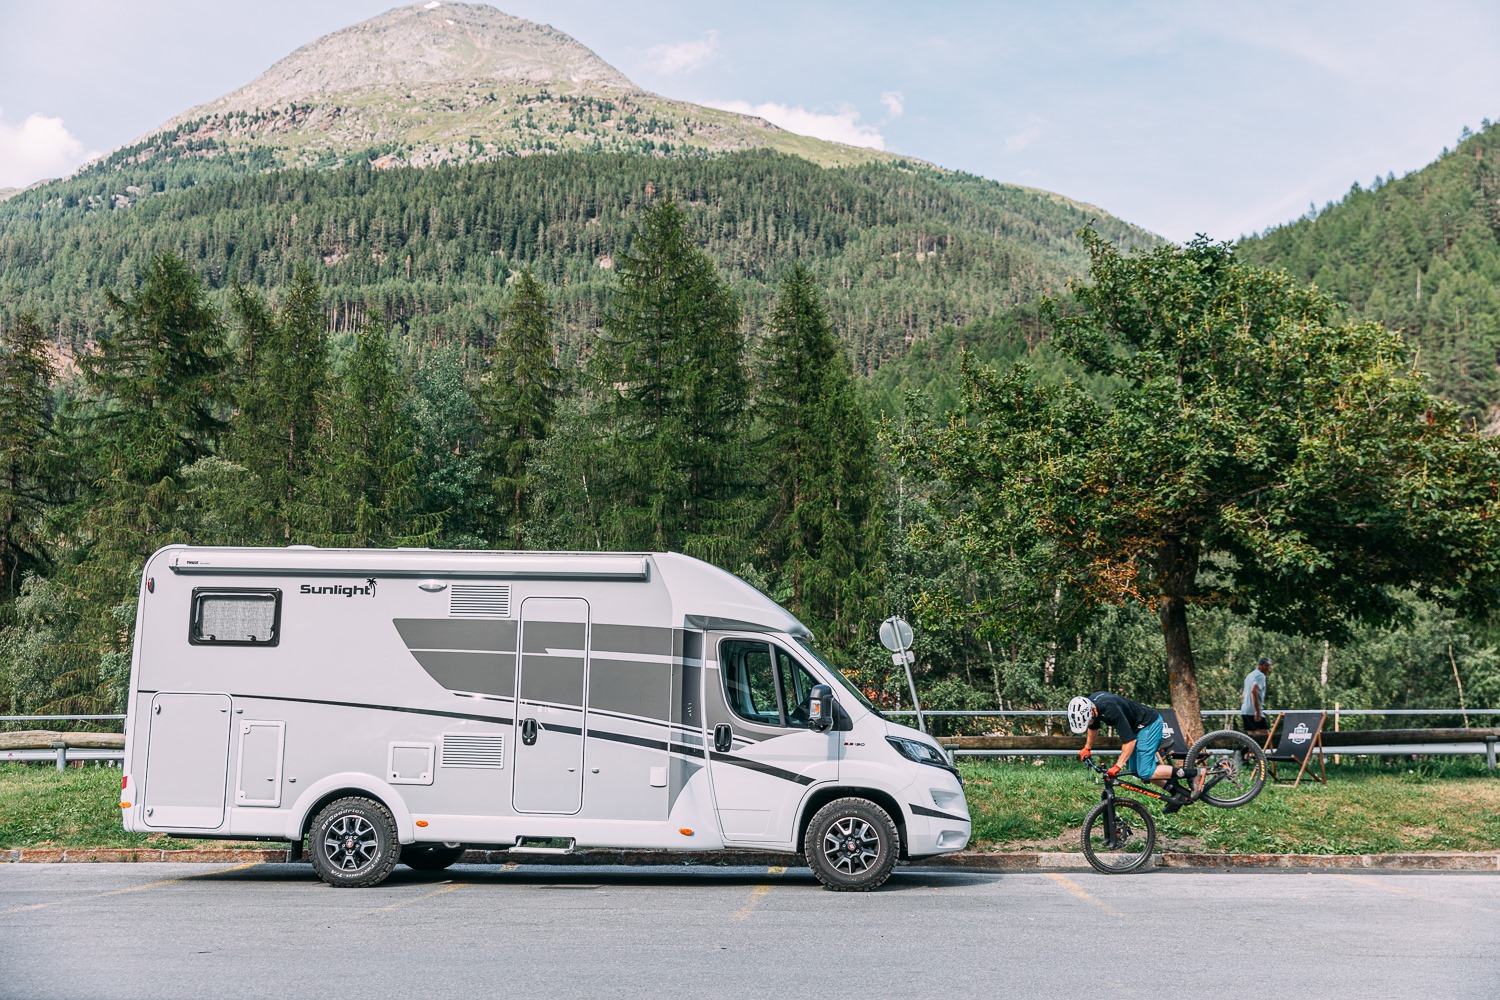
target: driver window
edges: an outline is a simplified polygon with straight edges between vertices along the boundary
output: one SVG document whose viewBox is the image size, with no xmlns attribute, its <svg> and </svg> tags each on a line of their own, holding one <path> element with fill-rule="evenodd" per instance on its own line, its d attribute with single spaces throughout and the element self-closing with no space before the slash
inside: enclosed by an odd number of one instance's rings
<svg viewBox="0 0 1500 1000">
<path fill-rule="evenodd" d="M 729 639 L 720 644 L 720 665 L 728 704 L 732 711 L 751 722 L 776 726 L 782 724 L 771 657 L 771 648 L 764 642 Z"/>
<path fill-rule="evenodd" d="M 787 652 L 779 647 L 774 647 L 783 698 L 787 714 L 787 724 L 793 726 L 805 726 L 808 722 L 812 688 L 816 682 L 808 672 Z"/>
</svg>

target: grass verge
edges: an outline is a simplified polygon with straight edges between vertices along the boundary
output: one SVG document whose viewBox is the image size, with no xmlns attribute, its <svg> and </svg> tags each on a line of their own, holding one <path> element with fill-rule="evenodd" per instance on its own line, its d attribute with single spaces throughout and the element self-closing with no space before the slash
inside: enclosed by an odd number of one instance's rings
<svg viewBox="0 0 1500 1000">
<path fill-rule="evenodd" d="M 1500 848 L 1500 776 L 1485 769 L 1482 760 L 1467 758 L 1430 758 L 1418 762 L 1365 760 L 1328 767 L 1328 785 L 1304 777 L 1299 787 L 1269 782 L 1254 802 L 1236 809 L 1217 809 L 1199 802 L 1167 817 L 1156 803 L 1148 803 L 1158 826 L 1158 851 L 1294 854 L 1362 854 L 1438 851 L 1494 851 Z M 1099 800 L 1100 786 L 1090 772 L 1066 757 L 961 763 L 974 827 L 974 849 L 1078 851 L 1079 830 L 1086 813 Z"/>
<path fill-rule="evenodd" d="M 1364 854 L 1422 851 L 1492 851 L 1500 849 L 1500 777 L 1470 758 L 1433 758 L 1419 762 L 1330 764 L 1327 786 L 1305 779 L 1299 788 L 1270 784 L 1255 802 L 1236 810 L 1221 810 L 1199 804 L 1167 817 L 1152 803 L 1159 830 L 1158 850 L 1246 853 Z M 210 842 L 123 832 L 119 816 L 119 769 L 77 766 L 60 773 L 50 766 L 0 763 L 0 848 L 202 848 Z M 1098 798 L 1099 787 L 1086 770 L 1069 759 L 962 762 L 974 828 L 971 849 L 1076 851 L 1082 819 Z"/>
</svg>

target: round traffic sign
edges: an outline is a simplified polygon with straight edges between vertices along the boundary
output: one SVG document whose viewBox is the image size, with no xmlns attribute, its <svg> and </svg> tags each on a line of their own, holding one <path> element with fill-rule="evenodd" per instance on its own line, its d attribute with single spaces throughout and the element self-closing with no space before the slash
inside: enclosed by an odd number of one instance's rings
<svg viewBox="0 0 1500 1000">
<path fill-rule="evenodd" d="M 898 652 L 910 648 L 913 637 L 913 631 L 911 627 L 905 620 L 898 616 L 893 616 L 882 623 L 879 630 L 879 639 L 883 646 L 891 652 Z"/>
</svg>

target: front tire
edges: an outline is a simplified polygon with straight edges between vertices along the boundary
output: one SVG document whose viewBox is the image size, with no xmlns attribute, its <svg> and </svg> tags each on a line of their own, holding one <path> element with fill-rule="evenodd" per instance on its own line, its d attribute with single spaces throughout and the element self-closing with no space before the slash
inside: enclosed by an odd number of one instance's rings
<svg viewBox="0 0 1500 1000">
<path fill-rule="evenodd" d="M 831 801 L 816 813 L 808 827 L 804 840 L 804 853 L 811 870 L 825 888 L 834 891 L 871 891 L 889 879 L 899 853 L 899 832 L 887 811 L 867 798 L 848 797 Z"/>
<path fill-rule="evenodd" d="M 1126 799 L 1117 799 L 1114 803 L 1114 830 L 1109 830 L 1105 817 L 1106 802 L 1100 802 L 1088 814 L 1083 825 L 1081 836 L 1083 853 L 1092 867 L 1104 874 L 1123 874 L 1136 871 L 1151 861 L 1156 833 L 1153 818 L 1142 803 Z"/>
<path fill-rule="evenodd" d="M 401 854 L 395 821 L 388 809 L 378 801 L 362 797 L 348 797 L 336 800 L 319 812 L 312 825 L 309 837 L 314 870 L 323 881 L 334 887 L 369 887 L 379 884 L 389 876 Z"/>
<path fill-rule="evenodd" d="M 1233 730 L 1221 730 L 1206 734 L 1194 743 L 1189 750 L 1185 763 L 1187 767 L 1207 769 L 1200 800 L 1219 808 L 1232 808 L 1247 804 L 1259 794 L 1265 783 L 1267 768 L 1262 748 L 1252 738 L 1241 732 Z"/>
</svg>

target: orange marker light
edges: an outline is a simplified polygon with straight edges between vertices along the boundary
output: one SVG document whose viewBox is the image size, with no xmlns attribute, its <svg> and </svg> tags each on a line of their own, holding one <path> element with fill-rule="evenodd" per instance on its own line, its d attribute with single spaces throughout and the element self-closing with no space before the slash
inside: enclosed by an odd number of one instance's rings
<svg viewBox="0 0 1500 1000">
<path fill-rule="evenodd" d="M 417 820 L 414 824 L 418 827 L 422 827 L 424 828 L 428 826 L 428 821 L 422 820 Z"/>
<path fill-rule="evenodd" d="M 690 828 L 680 828 L 679 833 L 685 836 L 692 836 L 695 832 Z"/>
<path fill-rule="evenodd" d="M 121 809 L 127 809 L 131 807 L 131 803 L 127 801 L 121 801 L 119 804 Z"/>
</svg>

